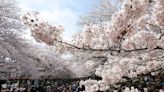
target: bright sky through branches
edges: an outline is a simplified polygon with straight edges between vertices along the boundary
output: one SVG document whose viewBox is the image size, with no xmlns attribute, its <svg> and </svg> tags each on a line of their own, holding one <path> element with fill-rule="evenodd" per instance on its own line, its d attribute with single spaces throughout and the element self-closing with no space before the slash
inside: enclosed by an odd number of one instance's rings
<svg viewBox="0 0 164 92">
<path fill-rule="evenodd" d="M 80 30 L 80 29 L 77 24 L 79 20 L 79 16 L 85 14 L 91 10 L 92 5 L 97 3 L 99 1 L 97 0 L 18 0 L 19 3 L 21 8 L 23 8 L 23 10 L 34 10 L 38 11 L 43 15 L 44 19 L 47 19 L 50 23 L 59 24 L 63 25 L 65 29 L 64 38 L 65 39 L 70 40 L 71 35 L 76 32 Z"/>
</svg>

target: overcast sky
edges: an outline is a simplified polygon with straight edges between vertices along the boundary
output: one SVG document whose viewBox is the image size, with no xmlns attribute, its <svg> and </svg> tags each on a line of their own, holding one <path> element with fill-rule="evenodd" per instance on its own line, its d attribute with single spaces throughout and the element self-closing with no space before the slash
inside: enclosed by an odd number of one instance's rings
<svg viewBox="0 0 164 92">
<path fill-rule="evenodd" d="M 92 5 L 97 3 L 99 1 L 97 0 L 18 0 L 18 2 L 21 8 L 23 8 L 23 10 L 35 10 L 40 12 L 43 16 L 46 19 L 51 23 L 63 25 L 65 29 L 64 38 L 66 39 L 70 39 L 70 36 L 74 33 L 80 30 L 80 29 L 77 24 L 79 20 L 79 15 L 84 15 L 91 10 Z"/>
</svg>

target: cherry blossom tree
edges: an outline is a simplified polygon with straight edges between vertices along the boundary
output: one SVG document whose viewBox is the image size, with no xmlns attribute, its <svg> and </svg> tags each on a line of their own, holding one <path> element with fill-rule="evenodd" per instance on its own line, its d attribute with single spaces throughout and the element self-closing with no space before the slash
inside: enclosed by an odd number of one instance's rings
<svg viewBox="0 0 164 92">
<path fill-rule="evenodd" d="M 0 79 L 15 79 L 13 78 L 20 79 L 25 78 L 29 79 L 50 78 L 59 78 L 70 77 L 71 73 L 67 68 L 67 64 L 64 63 L 64 60 L 60 59 L 60 56 L 53 51 L 51 51 L 49 47 L 43 44 L 35 44 L 30 41 L 31 40 L 24 39 L 24 35 L 23 30 L 25 30 L 25 27 L 20 20 L 20 11 L 15 0 L 0 0 Z M 43 24 L 43 26 L 47 26 L 45 25 Z"/>
<path fill-rule="evenodd" d="M 87 62 L 88 66 L 93 70 L 95 70 L 95 75 L 96 75 L 102 78 L 102 80 L 94 80 L 90 79 L 85 81 L 81 81 L 81 85 L 85 85 L 86 89 L 86 92 L 94 92 L 99 90 L 103 91 L 108 89 L 112 85 L 116 83 L 121 82 L 124 77 L 133 78 L 138 76 L 138 75 L 156 71 L 156 70 L 160 70 L 164 68 L 164 55 L 163 57 L 164 49 L 164 0 L 124 0 L 120 10 L 111 16 L 111 21 L 102 22 L 97 24 L 92 24 L 92 23 L 84 25 L 83 30 L 74 36 L 74 40 L 70 43 L 63 41 L 61 35 L 63 28 L 60 26 L 52 26 L 48 23 L 44 21 L 40 23 L 39 19 L 34 15 L 38 14 L 31 15 L 27 13 L 22 18 L 25 24 L 30 28 L 33 35 L 36 40 L 43 42 L 53 47 L 55 51 L 57 51 L 62 54 L 68 52 L 73 55 L 75 59 L 72 60 L 83 62 Z M 28 16 L 34 16 L 34 19 L 29 18 Z M 100 61 L 101 63 L 96 64 Z"/>
<path fill-rule="evenodd" d="M 60 55 L 55 58 L 61 57 L 66 54 L 74 56 L 69 60 L 62 60 L 64 59 L 60 58 L 61 61 L 65 61 L 66 66 L 65 68 L 71 72 L 69 73 L 73 75 L 72 76 L 73 78 L 82 77 L 90 76 L 94 69 L 91 69 L 96 67 L 102 63 L 102 61 L 98 59 L 95 61 L 100 61 L 98 62 L 94 62 L 93 59 L 92 55 L 87 55 L 89 54 L 84 55 L 85 52 L 79 52 L 77 48 L 78 47 L 70 43 L 64 42 L 62 38 L 62 34 L 61 34 L 64 30 L 62 26 L 60 25 L 52 25 L 50 24 L 42 18 L 41 17 L 38 12 L 32 11 L 34 12 L 29 12 L 25 13 L 22 17 L 22 20 L 27 27 L 28 28 L 31 30 L 32 34 L 32 37 L 33 35 L 35 40 L 36 38 L 36 41 L 41 43 L 45 43 L 51 47 L 49 48 Z M 54 59 L 53 65 L 54 64 L 57 63 Z M 77 50 L 78 52 L 76 56 L 75 53 Z M 49 55 L 44 55 L 45 57 Z M 82 57 L 79 57 L 80 56 Z M 84 68 L 86 69 L 83 69 Z"/>
<path fill-rule="evenodd" d="M 22 51 L 22 47 L 24 46 L 26 46 L 21 43 L 21 40 L 18 34 L 17 35 L 17 31 L 21 30 L 21 25 L 19 17 L 19 14 L 17 13 L 18 9 L 16 8 L 15 1 L 13 0 L 0 0 L 0 65 L 1 63 L 0 72 L 0 79 L 3 79 L 14 78 L 22 76 L 26 70 L 30 69 L 30 66 L 29 68 L 25 67 L 28 65 L 26 61 L 27 57 L 25 57 L 24 53 Z M 29 75 L 28 73 L 25 74 Z"/>
</svg>

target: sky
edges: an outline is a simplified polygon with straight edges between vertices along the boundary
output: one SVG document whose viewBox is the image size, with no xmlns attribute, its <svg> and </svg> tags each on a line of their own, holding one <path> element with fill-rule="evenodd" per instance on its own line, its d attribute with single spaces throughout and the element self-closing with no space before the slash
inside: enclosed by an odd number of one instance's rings
<svg viewBox="0 0 164 92">
<path fill-rule="evenodd" d="M 29 11 L 33 10 L 38 11 L 40 12 L 44 19 L 49 20 L 47 21 L 53 24 L 59 24 L 63 26 L 65 30 L 64 35 L 63 33 L 64 39 L 70 40 L 72 35 L 78 31 L 80 31 L 80 28 L 78 24 L 77 24 L 80 19 L 79 15 L 84 15 L 88 13 L 91 9 L 94 4 L 98 3 L 99 0 L 18 0 L 18 4 L 19 4 L 23 11 Z"/>
</svg>

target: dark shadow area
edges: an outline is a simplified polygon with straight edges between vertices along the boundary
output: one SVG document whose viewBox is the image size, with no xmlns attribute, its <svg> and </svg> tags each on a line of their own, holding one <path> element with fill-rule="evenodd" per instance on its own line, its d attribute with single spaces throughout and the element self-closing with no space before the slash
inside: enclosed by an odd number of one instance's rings
<svg viewBox="0 0 164 92">
<path fill-rule="evenodd" d="M 1 86 L 0 85 L 1 92 L 77 92 L 85 90 L 85 87 L 84 86 L 80 86 L 79 83 L 82 80 L 86 80 L 90 78 L 92 79 L 101 80 L 101 78 L 96 76 L 88 76 L 90 77 L 85 77 L 73 79 L 73 78 L 57 79 L 37 79 L 39 80 L 35 79 L 16 79 L 4 80 L 0 80 L 0 84 Z"/>
</svg>

